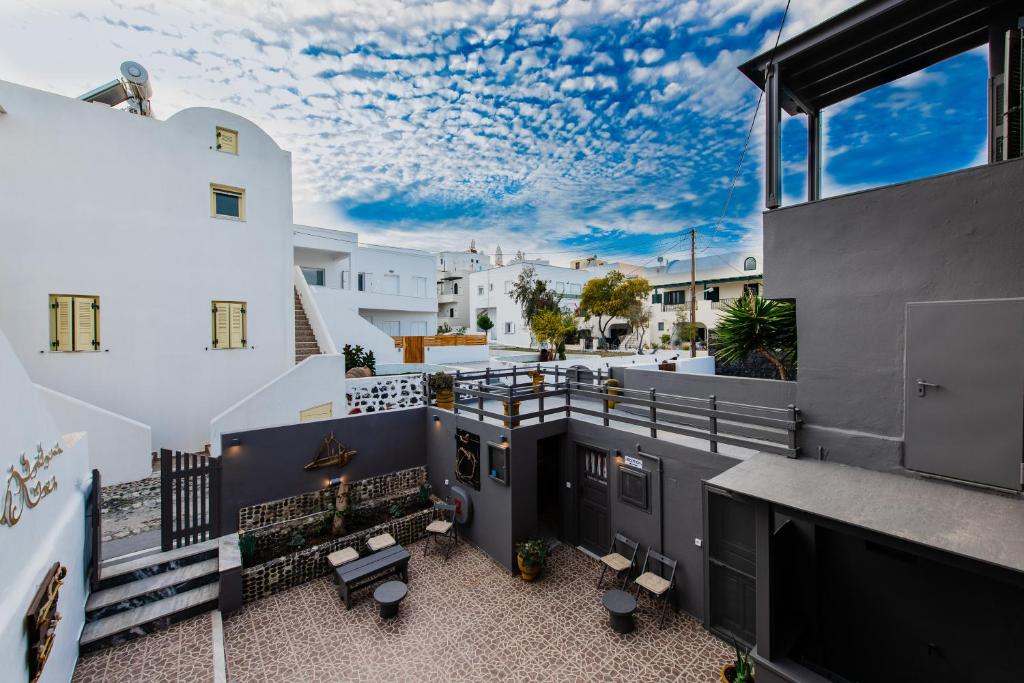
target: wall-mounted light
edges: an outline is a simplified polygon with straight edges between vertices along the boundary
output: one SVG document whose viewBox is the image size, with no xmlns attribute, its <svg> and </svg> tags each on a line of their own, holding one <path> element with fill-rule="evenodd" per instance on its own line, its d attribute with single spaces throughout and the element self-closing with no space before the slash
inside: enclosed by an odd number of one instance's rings
<svg viewBox="0 0 1024 683">
<path fill-rule="evenodd" d="M 234 437 L 229 440 L 229 446 L 233 447 L 242 445 L 242 441 L 240 437 Z"/>
<path fill-rule="evenodd" d="M 616 463 L 620 465 L 624 463 L 624 457 L 619 449 L 612 449 L 610 453 L 613 457 Z"/>
<path fill-rule="evenodd" d="M 500 437 L 500 443 L 501 447 L 507 449 L 509 446 L 509 444 L 507 436 L 503 435 L 501 436 Z"/>
<path fill-rule="evenodd" d="M 345 477 L 335 477 L 327 480 L 327 487 L 331 487 L 336 486 L 341 484 Z"/>
</svg>

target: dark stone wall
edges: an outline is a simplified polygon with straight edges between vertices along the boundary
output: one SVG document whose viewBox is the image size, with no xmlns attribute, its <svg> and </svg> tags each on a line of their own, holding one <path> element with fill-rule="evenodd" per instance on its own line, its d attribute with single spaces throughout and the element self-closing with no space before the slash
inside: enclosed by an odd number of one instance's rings
<svg viewBox="0 0 1024 683">
<path fill-rule="evenodd" d="M 765 212 L 764 217 L 765 295 L 796 300 L 800 355 L 800 371 L 796 401 L 808 425 L 800 439 L 805 453 L 827 448 L 829 460 L 885 470 L 898 469 L 901 463 L 904 409 L 905 306 L 909 302 L 1024 297 L 1024 193 L 1013 189 L 1024 187 L 1024 159 L 1012 161 Z M 969 330 L 964 330 L 964 348 L 950 353 L 972 353 Z"/>
<path fill-rule="evenodd" d="M 226 434 L 222 435 L 222 486 L 221 535 L 236 532 L 239 527 L 239 512 L 242 508 L 316 491 L 327 487 L 331 478 L 346 475 L 351 482 L 427 464 L 423 440 L 423 424 L 426 407 L 369 414 Z M 343 444 L 358 452 L 344 469 L 336 466 L 306 471 L 303 466 L 315 458 L 323 438 L 331 432 Z M 231 440 L 236 437 L 242 440 L 240 445 L 230 446 Z"/>
</svg>

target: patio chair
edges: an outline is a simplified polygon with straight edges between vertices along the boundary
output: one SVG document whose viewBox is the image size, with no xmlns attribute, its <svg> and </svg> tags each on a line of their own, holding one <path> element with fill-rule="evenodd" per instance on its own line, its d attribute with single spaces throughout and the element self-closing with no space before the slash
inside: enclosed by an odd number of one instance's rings
<svg viewBox="0 0 1024 683">
<path fill-rule="evenodd" d="M 659 627 L 664 628 L 665 614 L 671 590 L 674 586 L 677 562 L 649 549 L 646 556 L 640 575 L 635 580 L 636 586 L 636 596 L 638 600 L 641 587 L 649 592 L 655 600 L 661 600 L 663 604 L 659 621 Z M 653 565 L 657 565 L 656 569 Z"/>
<path fill-rule="evenodd" d="M 433 508 L 435 512 L 440 512 L 443 518 L 432 521 L 426 526 L 427 538 L 424 547 L 424 557 L 432 541 L 436 544 L 440 538 L 448 539 L 444 560 L 446 562 L 451 551 L 458 542 L 457 526 L 455 522 L 456 508 L 455 504 L 436 503 Z"/>
<path fill-rule="evenodd" d="M 617 576 L 624 573 L 622 589 L 625 589 L 638 552 L 638 543 L 616 532 L 607 554 L 599 559 L 602 564 L 602 570 L 597 583 L 597 588 L 600 589 L 606 570 L 611 569 Z"/>
</svg>

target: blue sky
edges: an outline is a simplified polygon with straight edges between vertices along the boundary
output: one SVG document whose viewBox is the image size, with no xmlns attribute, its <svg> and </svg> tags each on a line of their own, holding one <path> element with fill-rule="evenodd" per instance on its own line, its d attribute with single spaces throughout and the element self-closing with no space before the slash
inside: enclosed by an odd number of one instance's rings
<svg viewBox="0 0 1024 683">
<path fill-rule="evenodd" d="M 366 241 L 429 248 L 464 248 L 471 238 L 490 252 L 499 242 L 506 254 L 520 250 L 559 262 L 588 253 L 638 262 L 681 255 L 683 231 L 696 226 L 702 253 L 757 248 L 760 242 L 763 134 L 758 123 L 725 222 L 715 231 L 758 93 L 735 67 L 773 42 L 785 0 L 641 0 L 352 1 L 286 3 L 100 0 L 9 0 L 0 7 L 0 71 L 7 80 L 75 96 L 113 77 L 121 60 L 134 59 L 149 68 L 155 84 L 154 107 L 159 117 L 189 106 L 215 106 L 235 111 L 265 128 L 293 156 L 296 221 L 359 230 Z M 826 111 L 825 194 L 829 195 L 961 168 L 981 161 L 984 143 L 986 57 L 976 50 Z M 804 195 L 805 123 L 800 117 L 784 121 L 785 191 L 790 202 Z M 793 0 L 784 39 L 853 4 L 848 0 Z"/>
</svg>

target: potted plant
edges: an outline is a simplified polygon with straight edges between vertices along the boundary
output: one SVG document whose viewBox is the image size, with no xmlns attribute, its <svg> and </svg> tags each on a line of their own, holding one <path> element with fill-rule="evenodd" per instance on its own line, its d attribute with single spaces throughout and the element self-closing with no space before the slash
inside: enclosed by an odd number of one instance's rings
<svg viewBox="0 0 1024 683">
<path fill-rule="evenodd" d="M 451 375 L 439 371 L 429 376 L 428 383 L 430 389 L 434 394 L 436 398 L 436 405 L 440 408 L 452 411 L 454 403 L 454 379 Z"/>
<path fill-rule="evenodd" d="M 550 552 L 550 548 L 544 540 L 535 538 L 522 541 L 516 544 L 517 556 L 517 563 L 524 581 L 533 581 L 541 572 L 544 563 Z"/>
<path fill-rule="evenodd" d="M 749 651 L 741 650 L 734 638 L 733 644 L 736 655 L 736 659 L 735 663 L 723 666 L 721 670 L 721 683 L 754 683 L 755 679 L 752 659 L 751 659 Z"/>
<path fill-rule="evenodd" d="M 529 370 L 527 374 L 531 379 L 534 393 L 539 393 L 542 389 L 541 385 L 544 380 L 544 374 L 541 370 Z"/>
</svg>

